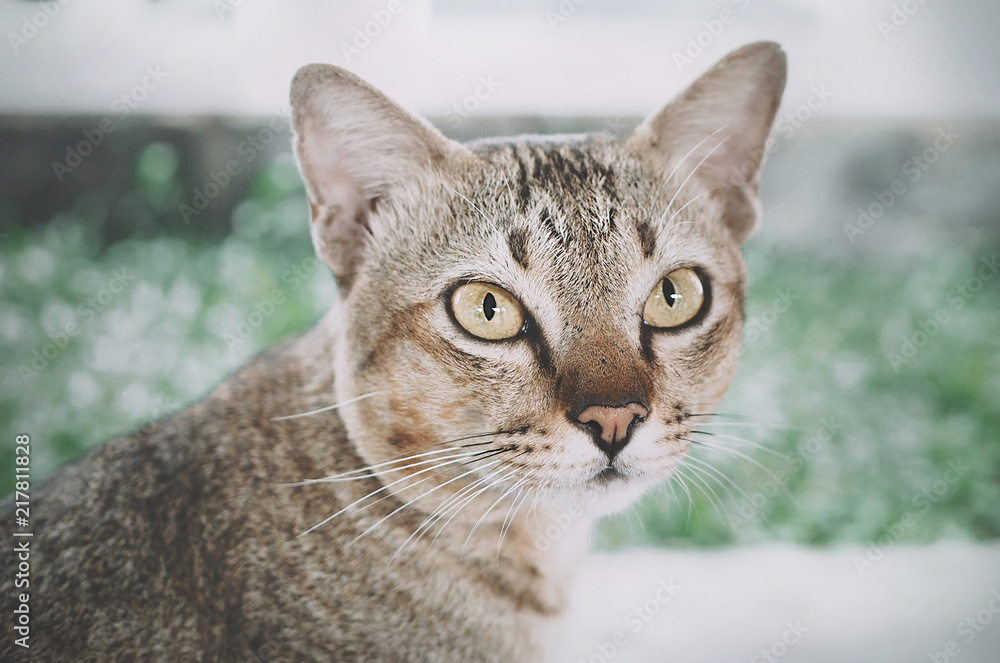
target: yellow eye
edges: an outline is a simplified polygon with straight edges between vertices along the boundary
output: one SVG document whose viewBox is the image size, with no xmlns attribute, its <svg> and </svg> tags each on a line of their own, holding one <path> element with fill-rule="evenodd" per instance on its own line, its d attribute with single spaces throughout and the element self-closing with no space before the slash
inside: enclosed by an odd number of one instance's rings
<svg viewBox="0 0 1000 663">
<path fill-rule="evenodd" d="M 704 289 L 702 281 L 696 272 L 687 268 L 682 268 L 672 272 L 659 282 L 646 300 L 643 313 L 644 321 L 651 326 L 661 328 L 671 328 L 679 326 L 693 319 L 702 308 L 704 301 Z"/>
<path fill-rule="evenodd" d="M 478 337 L 489 340 L 499 340 L 515 337 L 524 326 L 524 312 L 520 303 L 507 291 L 497 286 L 481 282 L 472 282 L 458 287 L 452 295 L 451 302 L 453 314 L 460 325 L 470 333 Z"/>
</svg>

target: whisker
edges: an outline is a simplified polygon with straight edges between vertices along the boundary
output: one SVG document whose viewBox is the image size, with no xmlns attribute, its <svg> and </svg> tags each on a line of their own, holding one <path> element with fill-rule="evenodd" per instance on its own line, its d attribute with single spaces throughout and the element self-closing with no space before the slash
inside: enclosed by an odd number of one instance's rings
<svg viewBox="0 0 1000 663">
<path fill-rule="evenodd" d="M 732 413 L 712 412 L 704 412 L 702 413 L 689 413 L 684 416 L 691 418 L 694 417 L 721 417 L 738 420 L 735 422 L 730 422 L 714 421 L 711 423 L 719 425 L 723 424 L 728 425 L 734 425 L 738 423 L 749 425 L 753 425 L 778 428 L 791 428 L 785 424 L 781 424 L 774 422 L 763 422 L 751 421 L 749 417 L 745 415 Z"/>
<path fill-rule="evenodd" d="M 519 467 L 514 469 L 486 486 L 478 490 L 473 494 L 465 499 L 462 503 L 458 505 L 455 511 L 444 523 L 432 539 L 430 544 L 434 543 L 454 517 L 479 496 L 495 486 L 502 484 L 502 482 L 517 474 L 521 471 Z M 462 551 L 464 554 L 464 543 Z M 467 537 L 466 543 L 469 541 Z"/>
<path fill-rule="evenodd" d="M 300 537 L 313 531 L 362 502 L 377 494 L 387 490 L 393 486 L 419 475 L 459 463 L 465 460 L 464 455 L 463 458 L 446 461 L 439 464 L 407 475 L 399 479 L 384 485 L 360 498 L 303 532 Z M 368 509 L 373 504 L 368 504 L 360 510 Z M 427 477 L 416 484 L 416 485 L 431 477 Z"/>
<path fill-rule="evenodd" d="M 763 471 L 773 480 L 778 484 L 787 497 L 794 502 L 795 498 L 788 489 L 783 481 L 770 469 L 749 456 L 729 447 L 718 445 L 712 445 L 702 440 L 697 442 L 691 441 L 704 447 L 715 450 L 746 461 Z"/>
<path fill-rule="evenodd" d="M 760 469 L 769 475 L 773 479 L 777 478 L 770 469 L 751 457 L 733 448 L 712 444 L 703 440 L 695 440 L 685 439 L 685 441 L 695 444 L 727 454 L 733 457 L 742 459 Z"/>
<path fill-rule="evenodd" d="M 698 423 L 699 429 L 704 427 L 715 426 L 738 427 L 756 427 L 780 429 L 792 429 L 792 427 L 787 425 L 765 422 L 728 422 L 721 421 L 717 422 Z M 700 415 L 691 415 L 695 417 Z"/>
<path fill-rule="evenodd" d="M 483 483 L 488 483 L 486 489 L 495 484 L 494 479 L 508 469 L 506 465 L 502 465 L 491 472 L 461 490 L 427 516 L 423 522 L 416 528 L 396 551 L 390 560 L 390 562 L 405 548 L 412 539 L 416 537 L 414 544 L 449 510 L 471 489 L 474 493 L 473 498 L 481 492 L 474 489 Z M 516 471 L 507 474 L 500 480 L 517 472 Z"/>
<path fill-rule="evenodd" d="M 674 228 L 681 225 L 692 224 L 692 222 L 680 222 L 674 225 L 670 225 L 674 218 L 675 218 L 688 206 L 692 204 L 707 194 L 704 192 L 692 198 L 673 213 L 667 221 L 665 229 Z"/>
<path fill-rule="evenodd" d="M 462 550 L 463 555 L 466 547 L 471 538 L 488 515 L 506 496 L 524 482 L 528 480 L 535 472 L 531 471 L 519 482 L 517 482 L 505 491 L 480 517 L 476 522 L 470 531 L 463 545 Z"/>
<path fill-rule="evenodd" d="M 729 125 L 724 125 L 702 139 L 696 144 L 686 153 L 663 181 L 664 184 L 670 181 L 674 175 L 686 161 L 688 157 L 692 154 L 707 141 L 724 129 Z M 664 215 L 665 218 L 666 211 Z"/>
<path fill-rule="evenodd" d="M 757 442 L 725 434 L 717 433 L 706 431 L 694 430 L 693 434 L 707 435 L 719 439 L 730 440 L 747 445 L 755 449 L 771 454 L 776 457 L 783 460 L 788 460 L 788 456 Z"/>
<path fill-rule="evenodd" d="M 708 151 L 696 165 L 682 182 L 671 198 L 666 207 L 663 215 L 659 222 L 662 223 L 673 204 L 679 196 L 681 192 L 697 171 L 710 156 L 730 138 L 734 134 L 730 134 L 717 143 L 712 149 Z M 708 137 L 713 136 L 720 131 L 724 130 L 728 125 L 718 128 L 715 132 Z"/>
<path fill-rule="evenodd" d="M 516 204 L 517 199 L 514 194 L 508 178 L 504 170 L 497 164 L 497 169 L 501 174 L 505 182 L 508 191 L 510 195 L 511 203 L 512 205 Z"/>
<path fill-rule="evenodd" d="M 705 487 L 711 494 L 710 501 L 719 513 L 719 515 L 724 517 L 722 510 L 723 501 L 712 487 L 706 480 L 706 476 L 710 478 L 715 482 L 717 479 L 708 474 L 702 469 L 695 465 L 686 465 L 693 472 L 691 478 Z M 685 460 L 690 460 L 690 455 Z"/>
<path fill-rule="evenodd" d="M 726 519 L 720 505 L 717 501 L 718 497 L 714 490 L 696 473 L 686 477 L 691 479 L 694 484 L 703 494 L 719 515 L 724 521 Z M 694 472 L 694 466 L 688 465 L 682 463 L 678 467 L 678 473 L 682 468 Z M 704 489 L 707 488 L 709 492 Z"/>
<path fill-rule="evenodd" d="M 310 479 L 292 483 L 278 484 L 280 486 L 290 487 L 323 483 L 334 483 L 361 480 L 384 475 L 394 472 L 444 460 L 473 457 L 484 452 L 459 451 L 461 452 L 448 456 L 443 456 L 404 465 L 391 467 L 375 472 L 371 470 L 402 462 L 421 456 L 425 456 L 431 453 L 419 454 L 383 463 L 379 463 L 368 467 L 316 479 Z M 433 453 L 443 453 L 454 450 L 449 449 Z"/>
<path fill-rule="evenodd" d="M 375 391 L 367 394 L 361 395 L 339 403 L 314 410 L 306 412 L 295 414 L 276 417 L 271 418 L 270 421 L 281 421 L 288 420 L 310 416 L 333 410 L 383 393 L 382 391 Z"/>
<path fill-rule="evenodd" d="M 475 467 L 443 483 L 438 485 L 410 500 L 409 500 L 369 527 L 353 539 L 352 543 L 365 536 L 391 517 L 419 500 L 456 481 L 468 475 L 495 465 L 502 462 L 502 458 L 488 462 L 484 465 Z"/>
<path fill-rule="evenodd" d="M 528 426 L 523 426 L 516 429 L 493 431 L 484 433 L 469 435 L 457 438 L 440 443 L 438 444 L 451 444 L 467 440 L 502 435 L 522 434 L 528 431 Z M 469 446 L 477 446 L 475 445 L 459 445 L 464 447 Z M 487 445 L 488 442 L 482 443 Z"/>
<path fill-rule="evenodd" d="M 524 493 L 525 498 L 531 494 L 529 490 L 526 494 L 523 487 L 518 489 L 518 494 L 513 498 L 512 505 L 513 512 L 508 511 L 508 516 L 505 518 L 501 528 L 497 549 L 496 560 L 498 564 L 503 541 L 509 528 L 513 523 L 516 516 L 517 509 L 523 504 L 522 493 Z M 525 478 L 520 483 L 522 486 L 526 480 Z M 517 502 L 521 499 L 520 504 Z"/>
<path fill-rule="evenodd" d="M 738 491 L 741 496 L 749 500 L 749 497 L 742 488 L 723 472 L 706 461 L 695 457 L 689 454 L 685 459 L 704 467 L 710 474 L 713 473 L 722 479 Z M 731 498 L 735 500 L 735 496 L 726 483 L 720 483 Z M 718 481 L 717 477 L 715 480 Z"/>
<path fill-rule="evenodd" d="M 471 205 L 486 221 L 492 225 L 494 229 L 499 233 L 500 232 L 498 224 L 493 220 L 491 219 L 478 207 L 468 198 L 456 190 L 449 188 L 452 192 L 460 197 Z"/>
<path fill-rule="evenodd" d="M 671 478 L 675 480 L 680 484 L 688 499 L 688 503 L 687 516 L 685 526 L 686 530 L 690 526 L 690 522 L 694 503 L 693 497 L 681 471 L 684 467 L 683 464 L 679 464 L 671 475 Z"/>
</svg>

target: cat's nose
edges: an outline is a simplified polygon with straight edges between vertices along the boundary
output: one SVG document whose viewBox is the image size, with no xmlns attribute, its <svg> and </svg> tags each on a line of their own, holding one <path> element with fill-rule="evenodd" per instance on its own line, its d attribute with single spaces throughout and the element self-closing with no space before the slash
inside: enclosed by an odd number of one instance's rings
<svg viewBox="0 0 1000 663">
<path fill-rule="evenodd" d="M 648 414 L 648 409 L 637 402 L 631 402 L 623 406 L 591 405 L 580 412 L 577 416 L 577 421 L 594 430 L 594 439 L 596 444 L 609 458 L 609 462 L 627 445 L 632 424 L 637 419 L 644 419 Z"/>
</svg>

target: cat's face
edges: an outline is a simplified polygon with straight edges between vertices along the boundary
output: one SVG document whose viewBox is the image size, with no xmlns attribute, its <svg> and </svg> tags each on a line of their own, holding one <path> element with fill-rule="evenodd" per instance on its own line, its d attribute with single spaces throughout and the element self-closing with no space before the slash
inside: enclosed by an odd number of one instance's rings
<svg viewBox="0 0 1000 663">
<path fill-rule="evenodd" d="M 784 56 L 774 44 L 754 44 L 732 54 L 622 143 L 605 136 L 520 137 L 458 146 L 400 109 L 369 86 L 341 69 L 314 65 L 301 70 L 293 86 L 298 157 L 309 187 L 315 245 L 337 275 L 342 297 L 336 396 L 341 400 L 378 392 L 340 411 L 363 459 L 399 471 L 388 475 L 409 500 L 434 489 L 428 510 L 457 495 L 492 503 L 505 492 L 566 503 L 587 502 L 597 513 L 620 509 L 670 474 L 688 448 L 691 432 L 718 403 L 733 374 L 740 343 L 746 278 L 739 246 L 756 224 L 756 184 L 761 153 L 784 85 Z"/>
</svg>

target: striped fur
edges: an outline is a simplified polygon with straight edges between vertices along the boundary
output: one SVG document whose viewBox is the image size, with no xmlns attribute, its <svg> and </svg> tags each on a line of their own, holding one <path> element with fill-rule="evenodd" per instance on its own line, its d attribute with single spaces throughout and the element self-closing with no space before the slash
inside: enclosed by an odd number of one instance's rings
<svg viewBox="0 0 1000 663">
<path fill-rule="evenodd" d="M 297 156 L 308 187 L 315 247 L 337 277 L 342 299 L 308 334 L 258 357 L 193 407 L 106 446 L 69 468 L 33 495 L 33 660 L 536 661 L 544 659 L 549 631 L 566 607 L 566 584 L 596 517 L 625 507 L 677 468 L 700 415 L 719 401 L 732 375 L 740 344 L 746 279 L 739 246 L 756 224 L 756 185 L 762 151 L 784 82 L 784 56 L 774 44 L 754 44 L 733 53 L 622 143 L 606 135 L 521 137 L 459 145 L 396 106 L 370 85 L 334 66 L 310 65 L 297 74 L 292 91 Z M 483 341 L 462 330 L 449 311 L 449 293 L 469 280 L 493 282 L 519 298 L 528 316 L 523 333 L 506 341 Z M 706 283 L 706 305 L 690 324 L 676 330 L 654 330 L 642 322 L 643 303 L 662 277 L 680 267 L 695 269 Z M 611 462 L 576 416 L 587 406 L 642 403 L 649 415 L 632 423 L 630 441 Z M 0 657 L 14 661 L 8 639 Z"/>
</svg>

